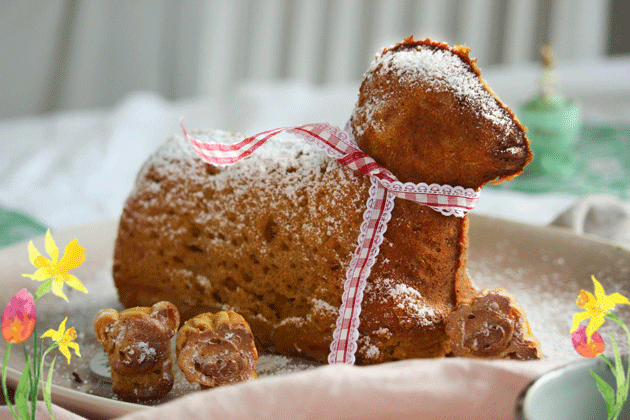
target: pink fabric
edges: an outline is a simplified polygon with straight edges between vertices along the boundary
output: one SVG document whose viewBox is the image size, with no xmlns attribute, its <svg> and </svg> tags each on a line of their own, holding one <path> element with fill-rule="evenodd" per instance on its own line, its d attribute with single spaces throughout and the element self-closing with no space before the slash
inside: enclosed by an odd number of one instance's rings
<svg viewBox="0 0 630 420">
<path fill-rule="evenodd" d="M 283 419 L 359 419 L 366 420 L 389 419 L 492 419 L 513 419 L 516 401 L 520 393 L 534 378 L 560 365 L 560 362 L 538 361 L 527 362 L 511 361 L 485 361 L 466 359 L 449 358 L 437 360 L 412 360 L 367 367 L 361 367 L 338 364 L 325 366 L 309 371 L 259 379 L 236 385 L 197 392 L 165 404 L 125 415 L 123 420 L 160 419 L 220 419 L 224 420 Z M 57 407 L 54 418 L 72 420 L 83 419 Z M 0 420 L 12 418 L 4 406 L 0 414 Z M 42 405 L 41 414 L 46 411 Z"/>
<path fill-rule="evenodd" d="M 143 411 L 126 416 L 124 420 L 159 419 L 163 418 L 236 420 L 241 419 L 360 419 L 364 420 L 405 419 L 513 419 L 516 401 L 523 388 L 538 375 L 558 365 L 542 362 L 489 362 L 461 359 L 403 361 L 370 367 L 360 367 L 345 365 L 329 365 L 312 371 L 272 378 L 257 380 L 242 384 L 193 394 L 150 411 Z"/>
<path fill-rule="evenodd" d="M 52 408 L 54 419 L 57 420 L 83 420 L 84 418 L 73 413 L 65 409 L 55 405 L 54 404 Z M 49 414 L 43 401 L 38 401 L 36 420 L 49 420 L 52 418 Z M 10 420 L 14 419 L 8 407 L 2 406 L 0 409 L 0 420 Z"/>
</svg>

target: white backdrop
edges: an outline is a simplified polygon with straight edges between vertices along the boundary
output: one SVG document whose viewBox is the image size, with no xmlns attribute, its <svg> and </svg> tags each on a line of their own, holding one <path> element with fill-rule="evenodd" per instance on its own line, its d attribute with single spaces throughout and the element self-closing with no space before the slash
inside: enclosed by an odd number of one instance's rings
<svg viewBox="0 0 630 420">
<path fill-rule="evenodd" d="M 410 35 L 470 46 L 482 69 L 499 65 L 509 69 L 534 61 L 541 42 L 550 42 L 555 48 L 560 61 L 583 63 L 603 58 L 606 50 L 610 1 L 606 0 L 231 0 L 142 0 L 126 1 L 104 0 L 22 0 L 0 2 L 0 9 L 0 119 L 48 112 L 60 109 L 80 109 L 112 106 L 132 91 L 149 90 L 169 99 L 230 95 L 242 81 L 290 80 L 308 84 L 333 85 L 358 82 L 376 51 Z"/>
<path fill-rule="evenodd" d="M 409 33 L 438 34 L 437 39 L 468 44 L 479 58 L 484 78 L 506 103 L 516 110 L 519 104 L 536 94 L 540 66 L 526 56 L 535 52 L 532 28 L 536 28 L 540 1 L 474 1 L 485 8 L 467 10 L 467 16 L 453 20 L 454 9 L 469 2 L 447 1 L 240 1 L 140 1 L 26 0 L 0 3 L 1 61 L 0 106 L 0 206 L 23 210 L 54 228 L 118 217 L 140 165 L 164 140 L 179 130 L 179 117 L 184 117 L 189 128 L 217 128 L 251 134 L 275 127 L 325 121 L 343 126 L 352 111 L 361 77 L 378 47 L 396 42 Z M 574 47 L 559 51 L 558 72 L 561 92 L 581 102 L 585 121 L 630 124 L 630 57 L 602 57 L 601 34 L 608 1 L 556 0 L 552 10 L 568 8 L 573 20 L 563 19 L 568 32 L 552 36 L 561 44 L 581 16 L 590 15 L 594 24 L 583 26 L 579 37 L 592 36 L 578 53 Z M 555 195 L 535 196 L 505 192 L 485 192 L 476 211 L 546 225 L 575 201 L 576 197 Z M 487 18 L 496 5 L 503 6 L 502 21 L 515 20 L 501 43 L 503 51 L 497 55 L 491 31 L 472 30 L 493 21 Z M 369 36 L 356 38 L 366 20 L 373 23 Z M 332 33 L 321 39 L 321 22 L 312 16 L 327 17 L 325 26 Z M 520 42 L 524 54 L 516 54 L 506 46 Z M 293 23 L 289 31 L 281 24 L 289 19 Z M 519 33 L 525 38 L 518 41 L 512 33 Z"/>
</svg>

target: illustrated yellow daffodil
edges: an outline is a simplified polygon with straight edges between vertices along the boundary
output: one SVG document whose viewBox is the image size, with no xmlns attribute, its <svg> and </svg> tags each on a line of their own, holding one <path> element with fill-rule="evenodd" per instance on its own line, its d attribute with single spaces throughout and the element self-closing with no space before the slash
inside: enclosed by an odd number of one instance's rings
<svg viewBox="0 0 630 420">
<path fill-rule="evenodd" d="M 599 329 L 604 322 L 605 315 L 617 304 L 626 304 L 630 305 L 630 301 L 625 297 L 619 293 L 614 293 L 610 295 L 606 295 L 603 286 L 592 276 L 595 295 L 583 290 L 581 290 L 578 298 L 576 304 L 585 310 L 574 315 L 573 320 L 573 324 L 571 330 L 572 333 L 578 328 L 581 321 L 591 318 L 585 332 L 589 344 L 593 333 Z"/>
<path fill-rule="evenodd" d="M 23 274 L 24 277 L 28 277 L 34 280 L 42 281 L 53 278 L 51 289 L 54 294 L 66 300 L 68 300 L 62 289 L 65 282 L 71 287 L 80 291 L 87 293 L 86 289 L 78 278 L 68 273 L 68 271 L 77 267 L 82 264 L 85 259 L 85 248 L 81 247 L 75 239 L 66 246 L 61 260 L 59 260 L 59 251 L 49 231 L 47 231 L 45 238 L 45 249 L 51 258 L 47 259 L 41 255 L 30 240 L 28 247 L 30 261 L 38 270 L 33 274 Z"/>
<path fill-rule="evenodd" d="M 69 365 L 71 358 L 70 348 L 74 349 L 77 356 L 81 358 L 79 345 L 71 340 L 77 339 L 77 335 L 74 326 L 67 330 L 65 328 L 67 316 L 60 325 L 58 330 L 50 329 L 41 336 L 43 338 L 47 337 L 50 338 L 57 343 L 62 354 L 66 357 Z"/>
</svg>

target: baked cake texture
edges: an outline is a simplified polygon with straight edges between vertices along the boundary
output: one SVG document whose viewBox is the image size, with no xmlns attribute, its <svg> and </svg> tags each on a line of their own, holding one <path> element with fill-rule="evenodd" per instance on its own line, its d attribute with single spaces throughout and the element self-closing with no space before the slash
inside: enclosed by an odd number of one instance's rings
<svg viewBox="0 0 630 420">
<path fill-rule="evenodd" d="M 120 300 L 126 307 L 150 305 L 164 299 L 176 304 L 184 320 L 205 312 L 236 311 L 249 323 L 261 350 L 326 362 L 341 301 L 346 273 L 355 250 L 370 185 L 370 178 L 341 165 L 301 139 L 272 139 L 250 157 L 224 169 L 205 164 L 194 152 L 183 136 L 175 136 L 151 157 L 142 168 L 122 214 L 115 248 L 113 273 Z M 522 124 L 485 84 L 466 48 L 409 39 L 380 53 L 365 75 L 351 120 L 351 129 L 360 148 L 405 182 L 446 184 L 476 189 L 490 181 L 499 182 L 520 174 L 532 157 Z M 397 198 L 380 251 L 366 284 L 360 317 L 357 364 L 368 364 L 408 358 L 433 357 L 450 355 L 452 346 L 445 329 L 449 314 L 462 302 L 467 302 L 479 294 L 467 275 L 468 217 L 445 216 L 427 207 Z M 244 139 L 239 134 L 217 131 L 191 133 L 199 140 L 231 144 Z M 535 358 L 540 356 L 539 346 L 532 336 Z M 508 357 L 533 358 L 515 353 Z"/>
<path fill-rule="evenodd" d="M 108 356 L 108 361 L 111 368 L 112 386 L 113 392 L 123 399 L 158 399 L 164 396 L 172 389 L 174 382 L 173 364 L 171 356 L 171 339 L 178 330 L 180 319 L 179 312 L 172 303 L 161 301 L 149 307 L 135 307 L 119 312 L 114 309 L 102 309 L 95 316 L 93 324 L 97 340 L 103 347 Z"/>
<path fill-rule="evenodd" d="M 472 299 L 461 302 L 457 308 L 449 316 L 446 327 L 446 332 L 450 339 L 452 355 L 459 357 L 468 357 L 485 358 L 490 357 L 532 359 L 538 358 L 539 349 L 537 345 L 537 340 L 533 336 L 524 311 L 511 295 L 501 288 L 489 290 L 484 290 Z"/>
<path fill-rule="evenodd" d="M 177 334 L 176 343 L 176 351 L 178 364 L 190 384 L 198 383 L 203 388 L 207 388 L 231 384 L 257 378 L 255 367 L 258 356 L 253 335 L 249 326 L 242 316 L 232 311 L 222 311 L 215 314 L 209 313 L 200 314 L 186 321 Z"/>
</svg>

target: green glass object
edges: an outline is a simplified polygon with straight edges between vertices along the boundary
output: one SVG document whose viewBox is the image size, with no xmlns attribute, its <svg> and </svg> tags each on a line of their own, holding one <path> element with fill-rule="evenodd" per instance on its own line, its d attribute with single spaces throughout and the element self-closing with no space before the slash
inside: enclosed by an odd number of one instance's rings
<svg viewBox="0 0 630 420">
<path fill-rule="evenodd" d="M 550 97 L 540 96 L 522 105 L 519 111 L 519 118 L 528 130 L 528 137 L 530 141 L 530 147 L 534 155 L 533 162 L 526 168 L 525 175 L 536 175 L 554 174 L 564 178 L 573 175 L 578 165 L 573 151 L 581 129 L 581 109 L 577 103 L 557 95 Z"/>
<path fill-rule="evenodd" d="M 528 131 L 528 136 L 534 157 L 532 163 L 525 168 L 524 176 L 535 176 L 550 175 L 551 177 L 566 178 L 574 174 L 578 165 L 574 153 L 574 147 L 579 137 L 581 130 L 581 109 L 577 103 L 561 96 L 557 91 L 557 77 L 553 67 L 554 59 L 553 50 L 548 46 L 543 46 L 540 51 L 543 65 L 540 81 L 540 95 L 520 106 L 518 116 Z"/>
</svg>

